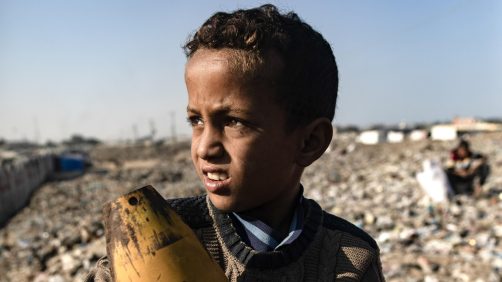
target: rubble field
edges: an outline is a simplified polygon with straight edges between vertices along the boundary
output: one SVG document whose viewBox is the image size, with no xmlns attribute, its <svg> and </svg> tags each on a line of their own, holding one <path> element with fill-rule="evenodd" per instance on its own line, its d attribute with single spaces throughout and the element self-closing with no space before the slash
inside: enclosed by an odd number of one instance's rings
<svg viewBox="0 0 502 282">
<path fill-rule="evenodd" d="M 305 171 L 302 182 L 305 188 L 305 196 L 319 202 L 324 209 L 349 220 L 372 235 L 380 246 L 383 269 L 387 281 L 502 281 L 502 133 L 473 135 L 469 137 L 473 149 L 487 155 L 491 166 L 491 173 L 480 197 L 457 196 L 448 203 L 434 204 L 428 200 L 414 176 L 422 169 L 422 160 L 429 159 L 446 160 L 456 141 L 442 142 L 426 140 L 391 144 L 363 145 L 355 143 L 355 135 L 343 134 L 336 136 L 329 151 Z M 71 180 L 47 182 L 33 193 L 30 203 L 7 223 L 0 231 L 0 281 L 81 281 L 98 259 L 106 253 L 101 208 L 104 203 L 134 189 L 151 184 L 167 198 L 179 197 L 205 193 L 192 168 L 188 142 L 174 145 L 113 147 L 107 146 L 96 147 L 91 155 L 94 166 L 83 176 Z"/>
</svg>

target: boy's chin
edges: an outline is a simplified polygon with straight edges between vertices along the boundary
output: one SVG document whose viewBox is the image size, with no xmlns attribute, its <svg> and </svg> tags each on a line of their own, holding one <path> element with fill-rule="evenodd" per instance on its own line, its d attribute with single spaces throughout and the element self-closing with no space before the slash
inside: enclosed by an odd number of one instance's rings
<svg viewBox="0 0 502 282">
<path fill-rule="evenodd" d="M 239 212 L 239 208 L 237 204 L 231 199 L 229 197 L 221 196 L 216 195 L 209 193 L 209 198 L 214 207 L 221 211 L 226 213 L 235 212 Z"/>
</svg>

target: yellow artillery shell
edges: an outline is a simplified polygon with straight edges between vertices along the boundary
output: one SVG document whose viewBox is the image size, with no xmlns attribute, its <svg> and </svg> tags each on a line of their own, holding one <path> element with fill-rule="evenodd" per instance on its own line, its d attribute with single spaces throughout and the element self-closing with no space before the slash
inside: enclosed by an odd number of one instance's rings
<svg viewBox="0 0 502 282">
<path fill-rule="evenodd" d="M 104 215 L 107 251 L 111 264 L 114 281 L 120 282 L 143 281 L 228 281 L 219 265 L 215 263 L 199 241 L 193 232 L 169 206 L 160 194 L 151 186 L 146 186 L 122 196 L 114 201 L 108 203 L 103 207 Z"/>
</svg>

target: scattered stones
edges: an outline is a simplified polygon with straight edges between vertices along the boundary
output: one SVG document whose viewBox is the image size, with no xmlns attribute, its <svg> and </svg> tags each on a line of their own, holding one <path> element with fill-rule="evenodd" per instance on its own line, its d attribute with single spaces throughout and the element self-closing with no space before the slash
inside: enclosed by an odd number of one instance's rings
<svg viewBox="0 0 502 282">
<path fill-rule="evenodd" d="M 388 281 L 501 281 L 502 275 L 502 162 L 502 133 L 470 136 L 472 148 L 487 155 L 492 166 L 492 172 L 479 199 L 460 195 L 448 203 L 434 204 L 425 196 L 415 178 L 424 159 L 437 159 L 444 162 L 455 142 L 422 141 L 368 146 L 355 143 L 355 136 L 339 135 L 330 150 L 305 171 L 302 181 L 305 188 L 305 196 L 319 202 L 323 208 L 354 223 L 372 235 L 380 246 L 384 274 Z M 91 154 L 94 166 L 87 174 L 76 179 L 46 183 L 34 193 L 28 206 L 11 219 L 0 231 L 0 281 L 81 281 L 100 257 L 106 254 L 103 225 L 101 221 L 101 208 L 104 203 L 141 186 L 151 184 L 167 198 L 180 197 L 204 193 L 192 167 L 188 142 L 170 146 L 156 145 L 145 147 L 98 147 Z"/>
<path fill-rule="evenodd" d="M 436 159 L 444 163 L 449 156 L 449 150 L 455 146 L 456 142 L 438 142 L 429 140 L 391 144 L 381 144 L 370 146 L 358 144 L 348 155 L 346 148 L 352 143 L 350 139 L 335 140 L 337 146 L 306 170 L 302 181 L 307 197 L 315 198 L 323 207 L 363 228 L 375 238 L 380 247 L 384 272 L 388 281 L 501 281 L 502 274 L 502 166 L 496 165 L 502 161 L 502 133 L 469 136 L 473 149 L 487 155 L 492 171 L 487 183 L 483 187 L 483 193 L 478 199 L 460 195 L 448 203 L 435 204 L 426 197 L 415 179 L 414 175 L 421 170 L 421 162 L 426 159 Z M 325 185 L 318 175 L 323 175 L 330 181 L 330 185 Z M 341 179 L 338 183 L 331 180 L 334 175 L 339 175 Z M 327 197 L 334 193 L 335 197 Z"/>
</svg>

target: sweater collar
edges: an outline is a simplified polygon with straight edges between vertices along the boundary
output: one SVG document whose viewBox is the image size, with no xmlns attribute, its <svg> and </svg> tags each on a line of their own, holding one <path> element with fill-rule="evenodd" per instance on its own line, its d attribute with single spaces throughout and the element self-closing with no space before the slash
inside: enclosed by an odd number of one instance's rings
<svg viewBox="0 0 502 282">
<path fill-rule="evenodd" d="M 289 226 L 289 230 L 287 234 L 281 234 L 268 225 L 264 222 L 258 219 L 232 212 L 230 216 L 238 234 L 247 245 L 252 247 L 254 250 L 259 252 L 276 250 L 281 247 L 290 244 L 299 237 L 302 231 L 303 227 L 304 214 L 303 211 L 303 188 L 301 185 L 300 191 L 296 198 L 296 204 L 292 218 Z"/>
<path fill-rule="evenodd" d="M 322 222 L 323 215 L 321 207 L 314 201 L 309 199 L 303 199 L 302 203 L 305 216 L 303 225 L 303 229 L 300 235 L 291 244 L 285 245 L 276 250 L 268 252 L 257 252 L 247 245 L 239 235 L 229 214 L 216 209 L 207 196 L 208 207 L 216 225 L 217 230 L 227 248 L 233 256 L 247 267 L 252 268 L 269 269 L 282 267 L 300 258 L 304 252 L 309 246 L 312 241 L 319 230 Z"/>
</svg>

